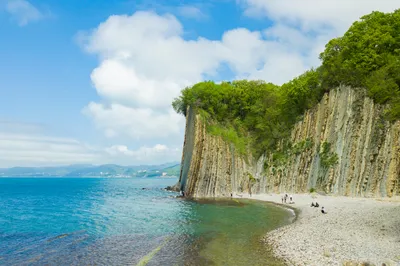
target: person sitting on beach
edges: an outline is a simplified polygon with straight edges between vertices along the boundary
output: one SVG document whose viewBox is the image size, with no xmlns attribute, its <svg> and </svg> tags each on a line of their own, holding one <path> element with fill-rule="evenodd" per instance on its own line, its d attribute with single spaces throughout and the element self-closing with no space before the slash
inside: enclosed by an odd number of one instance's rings
<svg viewBox="0 0 400 266">
<path fill-rule="evenodd" d="M 322 207 L 321 211 L 323 214 L 327 214 L 327 213 L 324 209 L 324 207 Z"/>
<path fill-rule="evenodd" d="M 315 207 L 314 202 L 312 202 L 311 207 Z"/>
<path fill-rule="evenodd" d="M 317 203 L 313 206 L 315 207 L 319 207 L 319 204 L 316 202 Z"/>
</svg>

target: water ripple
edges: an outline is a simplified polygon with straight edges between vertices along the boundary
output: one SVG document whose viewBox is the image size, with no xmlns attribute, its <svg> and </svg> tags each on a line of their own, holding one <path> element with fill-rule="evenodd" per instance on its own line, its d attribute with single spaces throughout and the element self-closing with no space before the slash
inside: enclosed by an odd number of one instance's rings
<svg viewBox="0 0 400 266">
<path fill-rule="evenodd" d="M 63 179 L 59 178 L 49 179 L 0 179 L 0 265 L 135 265 L 147 255 L 151 258 L 147 265 L 220 265 L 226 254 L 234 258 L 242 251 L 249 253 L 247 257 L 254 262 L 254 252 L 260 245 L 251 239 L 281 224 L 287 213 L 277 208 L 267 208 L 263 205 L 239 203 L 231 201 L 201 202 L 186 201 L 175 198 L 177 194 L 165 191 L 163 187 L 174 184 L 177 180 L 165 179 Z"/>
</svg>

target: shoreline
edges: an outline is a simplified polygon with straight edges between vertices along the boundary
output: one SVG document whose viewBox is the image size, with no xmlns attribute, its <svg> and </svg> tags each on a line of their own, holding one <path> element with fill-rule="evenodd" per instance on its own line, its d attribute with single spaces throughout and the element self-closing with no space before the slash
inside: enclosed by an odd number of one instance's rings
<svg viewBox="0 0 400 266">
<path fill-rule="evenodd" d="M 274 255 L 278 258 L 282 259 L 289 265 L 342 265 L 353 266 L 357 265 L 396 266 L 400 265 L 400 199 L 380 198 L 359 198 L 339 196 L 324 196 L 313 193 L 313 197 L 309 194 L 292 194 L 295 204 L 281 204 L 281 194 L 253 194 L 251 198 L 248 194 L 234 195 L 233 198 L 251 199 L 270 202 L 287 209 L 292 209 L 295 213 L 295 217 L 290 224 L 267 233 L 264 238 L 265 242 L 272 246 Z M 312 201 L 319 203 L 319 208 L 310 207 Z M 326 208 L 327 214 L 321 214 L 321 206 Z"/>
</svg>

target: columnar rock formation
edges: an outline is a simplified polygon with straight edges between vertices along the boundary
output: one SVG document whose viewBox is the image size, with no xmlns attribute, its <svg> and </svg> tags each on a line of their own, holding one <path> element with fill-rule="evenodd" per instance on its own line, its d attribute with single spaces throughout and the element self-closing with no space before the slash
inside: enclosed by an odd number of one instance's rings
<svg viewBox="0 0 400 266">
<path fill-rule="evenodd" d="M 251 158 L 247 158 L 240 156 L 232 145 L 223 141 L 221 137 L 217 137 L 207 133 L 205 124 L 198 115 L 190 107 L 187 113 L 185 137 L 181 167 L 181 171 L 179 184 L 181 190 L 185 191 L 185 194 L 189 196 L 202 197 L 230 196 L 231 192 L 248 191 L 249 186 L 252 182 L 250 176 L 257 171 L 257 164 L 253 162 Z"/>
<path fill-rule="evenodd" d="M 232 144 L 227 143 L 220 137 L 208 134 L 200 116 L 190 109 L 188 110 L 180 182 L 180 187 L 188 196 L 201 197 L 218 197 L 230 196 L 230 193 L 249 193 L 288 192 L 296 193 L 307 192 L 312 188 L 317 190 L 339 195 L 369 197 L 400 195 L 400 121 L 391 124 L 383 119 L 384 107 L 373 103 L 364 90 L 341 87 L 326 94 L 318 105 L 305 113 L 303 119 L 294 126 L 291 135 L 292 149 L 286 153 L 284 160 L 276 160 L 275 154 L 269 154 L 257 160 L 239 155 Z"/>
</svg>

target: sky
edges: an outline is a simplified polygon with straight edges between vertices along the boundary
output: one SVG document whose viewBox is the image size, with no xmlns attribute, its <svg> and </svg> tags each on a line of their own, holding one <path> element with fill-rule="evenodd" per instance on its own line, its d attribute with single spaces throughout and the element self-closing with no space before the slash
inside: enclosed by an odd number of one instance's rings
<svg viewBox="0 0 400 266">
<path fill-rule="evenodd" d="M 97 164 L 114 163 L 124 165 L 156 164 L 180 160 L 184 136 L 185 118 L 172 111 L 171 103 L 183 88 L 204 80 L 262 79 L 279 85 L 320 64 L 318 57 L 328 40 L 342 35 L 355 20 L 373 11 L 391 12 L 400 7 L 398 0 L 210 0 L 203 1 L 171 0 L 162 1 L 148 0 L 0 0 L 0 167 L 27 166 L 49 166 L 86 163 Z"/>
</svg>

